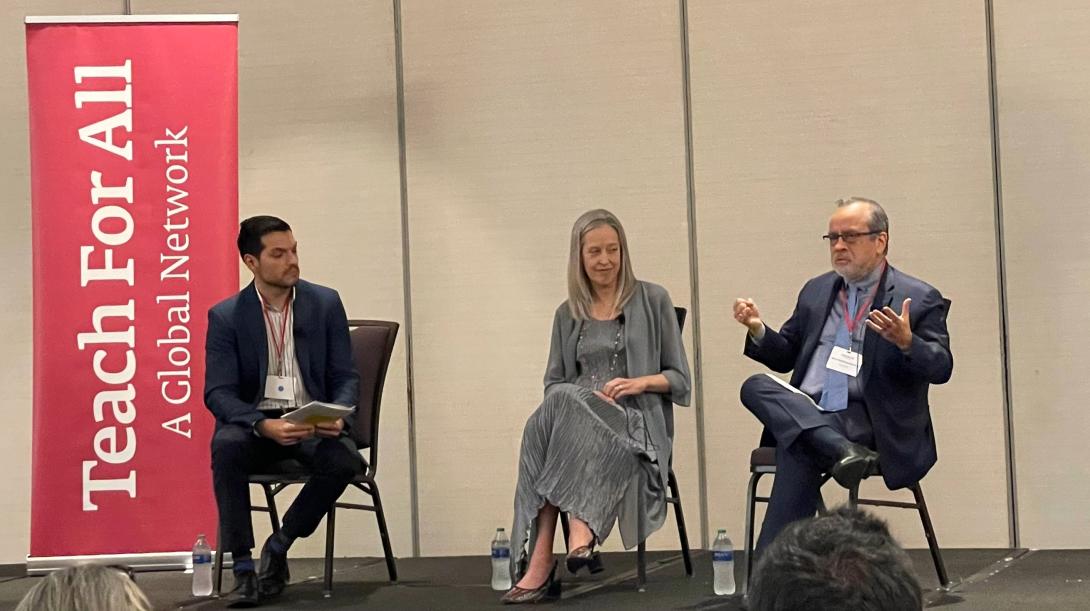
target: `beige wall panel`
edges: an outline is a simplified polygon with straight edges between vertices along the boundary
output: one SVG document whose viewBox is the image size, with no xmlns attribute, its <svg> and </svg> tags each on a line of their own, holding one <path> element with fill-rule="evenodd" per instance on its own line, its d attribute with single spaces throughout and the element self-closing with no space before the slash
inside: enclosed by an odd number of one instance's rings
<svg viewBox="0 0 1090 611">
<path fill-rule="evenodd" d="M 765 368 L 741 356 L 744 331 L 729 315 L 735 297 L 755 297 L 767 322 L 777 328 L 790 315 L 803 281 L 829 269 L 828 250 L 821 241 L 835 198 L 853 195 L 872 197 L 885 204 L 891 220 L 891 260 L 894 265 L 935 285 L 954 302 L 949 323 L 956 366 L 953 381 L 932 391 L 931 402 L 941 460 L 924 483 L 941 544 L 950 547 L 1007 545 L 1003 424 L 984 15 L 980 2 L 812 3 L 717 2 L 701 0 L 689 3 L 697 208 L 711 528 L 724 527 L 741 544 L 749 452 L 759 440 L 759 425 L 738 401 L 738 390 L 744 378 Z M 923 546 L 920 525 L 911 511 L 879 510 L 907 545 Z M 990 511 L 979 511 L 984 499 Z"/>
<path fill-rule="evenodd" d="M 689 302 L 679 18 L 676 3 L 634 2 L 619 5 L 582 2 L 482 1 L 453 3 L 403 2 L 406 113 L 414 342 L 414 381 L 419 455 L 420 535 L 424 555 L 483 554 L 496 527 L 510 528 L 523 422 L 539 403 L 553 311 L 566 296 L 565 270 L 570 226 L 580 213 L 592 207 L 609 207 L 625 222 L 637 276 L 665 285 L 679 306 Z M 693 409 L 677 408 L 676 468 L 690 515 L 698 515 Z M 650 538 L 650 547 L 678 547 L 672 525 Z M 607 547 L 617 549 L 620 536 L 612 536 Z"/>
<path fill-rule="evenodd" d="M 403 321 L 400 208 L 392 4 L 384 1 L 302 3 L 280 0 L 257 3 L 176 0 L 171 2 L 134 2 L 134 12 L 239 13 L 239 179 L 240 217 L 269 213 L 288 220 L 299 243 L 303 278 L 338 289 L 349 317 Z M 395 554 L 411 556 L 405 339 L 402 328 L 388 373 L 382 408 L 379 482 Z M 372 513 L 342 510 L 338 515 L 336 549 L 337 556 L 374 556 L 383 553 Z M 293 546 L 292 555 L 315 557 L 324 555 L 324 522 L 316 535 Z M 258 545 L 269 532 L 268 521 L 255 514 L 255 535 Z M 247 284 L 253 277 L 240 264 L 240 281 Z M 366 497 L 348 491 L 344 499 L 359 502 Z M 296 492 L 289 491 L 281 502 L 284 510 Z"/>
<path fill-rule="evenodd" d="M 0 337 L 6 347 L 0 366 L 0 382 L 6 390 L 9 419 L 0 436 L 0 444 L 7 458 L 5 492 L 0 498 L 0 541 L 6 542 L 0 548 L 0 564 L 24 563 L 29 550 L 32 431 L 32 302 L 31 225 L 26 65 L 24 17 L 41 15 L 115 14 L 123 9 L 122 1 L 69 1 L 6 1 L 0 9 L 0 107 L 5 111 L 0 117 L 0 130 L 5 136 L 0 147 L 0 192 L 6 194 L 1 204 L 5 220 L 0 236 L 6 263 L 0 274 L 5 289 L 0 296 L 0 308 L 5 314 L 0 321 Z"/>
<path fill-rule="evenodd" d="M 1090 76 L 1086 72 L 1085 59 L 1090 49 L 1090 7 L 1082 1 L 1032 3 L 997 2 L 995 13 L 997 71 L 1005 253 L 1007 265 L 1013 419 L 1021 544 L 1030 547 L 1077 548 L 1090 546 L 1090 525 L 1085 518 L 1090 511 L 1090 469 L 1084 455 L 1090 426 L 1085 407 L 1090 388 L 1082 356 L 1090 339 L 1090 319 L 1085 315 L 1090 295 L 1090 237 L 1085 228 L 1090 222 L 1090 211 L 1085 204 L 1090 196 Z"/>
</svg>

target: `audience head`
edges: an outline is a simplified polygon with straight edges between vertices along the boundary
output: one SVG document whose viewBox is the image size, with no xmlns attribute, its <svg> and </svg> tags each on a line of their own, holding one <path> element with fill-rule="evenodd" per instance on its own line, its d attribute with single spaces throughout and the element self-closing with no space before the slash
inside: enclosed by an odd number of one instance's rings
<svg viewBox="0 0 1090 611">
<path fill-rule="evenodd" d="M 590 310 L 594 297 L 604 291 L 615 291 L 614 309 L 619 312 L 635 290 L 636 280 L 633 273 L 624 229 L 617 217 L 607 210 L 597 209 L 586 212 L 577 219 L 572 229 L 568 271 L 569 307 L 574 318 L 578 320 L 590 318 Z"/>
<path fill-rule="evenodd" d="M 36 584 L 26 595 L 19 604 L 15 611 L 149 611 L 153 608 L 144 594 L 132 579 L 121 568 L 87 564 L 69 568 L 49 574 Z"/>
<path fill-rule="evenodd" d="M 765 550 L 759 560 L 752 579 L 748 599 L 749 611 L 920 611 L 922 607 L 922 591 L 907 554 L 896 544 L 883 521 L 856 509 L 841 507 L 829 514 L 791 524 Z"/>
<path fill-rule="evenodd" d="M 285 289 L 293 287 L 299 279 L 299 269 L 296 243 L 290 226 L 284 220 L 271 216 L 253 216 L 241 222 L 237 241 L 240 257 L 254 275 L 260 289 L 262 285 Z"/>
<path fill-rule="evenodd" d="M 889 230 L 888 218 L 883 208 L 875 201 L 858 197 L 853 197 L 837 201 L 837 209 L 829 220 L 828 233 L 825 237 L 829 242 L 831 261 L 835 271 L 849 281 L 856 281 L 865 277 L 883 262 L 888 252 Z"/>
</svg>

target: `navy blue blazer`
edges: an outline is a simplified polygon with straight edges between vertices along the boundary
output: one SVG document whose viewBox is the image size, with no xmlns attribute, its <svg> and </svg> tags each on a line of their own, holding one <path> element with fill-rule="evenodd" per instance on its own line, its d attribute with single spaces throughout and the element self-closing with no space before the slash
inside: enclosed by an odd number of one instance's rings
<svg viewBox="0 0 1090 611">
<path fill-rule="evenodd" d="M 869 328 L 865 331 L 860 381 L 866 405 L 871 419 L 884 480 L 890 490 L 910 486 L 921 480 L 938 459 L 928 402 L 929 385 L 946 383 L 951 376 L 953 364 L 947 327 L 948 301 L 933 287 L 888 265 L 873 302 L 877 308 L 889 306 L 898 313 L 905 298 L 912 298 L 909 317 L 914 339 L 907 354 Z M 823 327 L 836 298 L 844 283 L 839 275 L 831 271 L 808 281 L 801 290 L 795 310 L 778 332 L 768 329 L 760 344 L 754 344 L 747 332 L 744 354 L 780 373 L 793 372 L 790 383 L 799 387 L 819 341 Z M 766 432 L 761 445 L 775 445 Z"/>
<path fill-rule="evenodd" d="M 208 313 L 205 372 L 205 404 L 217 419 L 217 426 L 229 423 L 251 427 L 265 416 L 256 408 L 263 397 L 268 365 L 268 341 L 261 303 L 253 282 L 237 294 L 213 306 Z M 346 314 L 338 293 L 332 289 L 300 280 L 296 283 L 293 305 L 293 333 L 296 355 L 307 391 L 314 400 L 353 406 L 358 402 L 359 376 L 354 365 Z M 345 419 L 346 430 L 353 424 L 351 417 Z"/>
</svg>

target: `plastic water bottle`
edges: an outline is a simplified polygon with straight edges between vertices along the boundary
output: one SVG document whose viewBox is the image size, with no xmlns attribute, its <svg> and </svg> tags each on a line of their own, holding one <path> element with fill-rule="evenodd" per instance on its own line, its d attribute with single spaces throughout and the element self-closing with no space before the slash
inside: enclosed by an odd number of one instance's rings
<svg viewBox="0 0 1090 611">
<path fill-rule="evenodd" d="M 719 529 L 712 547 L 713 557 L 713 587 L 715 595 L 729 595 L 734 594 L 736 588 L 734 570 L 734 557 L 732 541 L 727 537 L 725 530 Z"/>
<path fill-rule="evenodd" d="M 212 554 L 211 549 L 205 538 L 205 534 L 200 534 L 193 548 L 192 561 L 193 566 L 192 589 L 192 595 L 200 597 L 209 596 L 212 592 Z"/>
<path fill-rule="evenodd" d="M 512 586 L 510 568 L 510 541 L 504 529 L 499 527 L 491 544 L 492 571 L 491 586 L 494 591 L 508 591 Z"/>
</svg>

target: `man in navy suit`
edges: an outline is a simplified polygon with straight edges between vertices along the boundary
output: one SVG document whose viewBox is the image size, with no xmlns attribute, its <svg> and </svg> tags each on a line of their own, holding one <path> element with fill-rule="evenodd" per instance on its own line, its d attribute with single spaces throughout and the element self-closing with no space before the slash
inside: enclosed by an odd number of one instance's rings
<svg viewBox="0 0 1090 611">
<path fill-rule="evenodd" d="M 210 308 L 206 344 L 205 404 L 218 420 L 211 445 L 214 488 L 220 517 L 221 549 L 233 553 L 236 585 L 230 606 L 248 607 L 281 593 L 289 578 L 286 554 L 294 539 L 311 535 L 328 510 L 363 466 L 356 446 L 347 435 L 353 418 L 313 425 L 295 424 L 278 417 L 313 400 L 354 407 L 358 398 L 359 378 L 353 363 L 346 314 L 338 294 L 334 290 L 300 280 L 296 242 L 287 223 L 275 217 L 257 216 L 242 221 L 238 238 L 239 254 L 255 279 L 244 290 Z M 284 459 L 297 459 L 309 467 L 313 474 L 283 518 L 283 527 L 265 541 L 257 572 L 251 555 L 254 544 L 247 476 Z"/>
<path fill-rule="evenodd" d="M 766 373 L 748 378 L 741 388 L 741 402 L 766 426 L 761 445 L 776 445 L 777 472 L 756 550 L 763 550 L 788 523 L 814 515 L 816 510 L 822 473 L 830 473 L 844 488 L 854 488 L 877 462 L 888 488 L 895 489 L 917 484 L 936 461 L 937 455 L 928 402 L 928 386 L 947 382 L 953 367 L 946 321 L 949 304 L 935 288 L 888 265 L 889 220 L 879 203 L 858 197 L 839 201 L 824 237 L 829 243 L 833 270 L 808 281 L 800 292 L 794 313 L 778 332 L 766 327 L 752 299 L 737 299 L 734 305 L 734 318 L 749 329 L 743 354 L 780 373 L 792 372 L 789 385 Z"/>
</svg>

